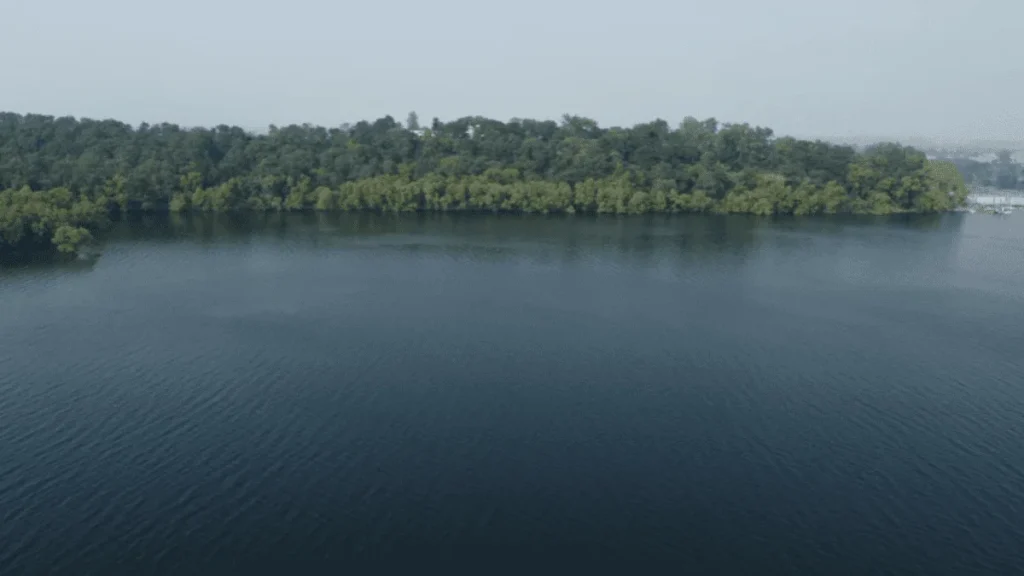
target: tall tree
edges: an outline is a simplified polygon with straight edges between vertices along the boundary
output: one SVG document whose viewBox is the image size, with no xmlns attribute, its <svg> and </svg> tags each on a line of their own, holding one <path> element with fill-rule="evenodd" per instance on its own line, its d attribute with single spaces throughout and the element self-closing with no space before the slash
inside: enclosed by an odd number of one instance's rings
<svg viewBox="0 0 1024 576">
<path fill-rule="evenodd" d="M 416 131 L 420 129 L 420 126 L 417 113 L 414 111 L 410 111 L 407 116 L 406 125 L 407 130 Z"/>
</svg>

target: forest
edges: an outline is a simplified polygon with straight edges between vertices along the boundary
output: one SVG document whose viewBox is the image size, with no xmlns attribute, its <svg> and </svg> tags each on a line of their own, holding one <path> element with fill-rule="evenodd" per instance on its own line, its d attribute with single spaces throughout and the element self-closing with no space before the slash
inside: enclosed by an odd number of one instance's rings
<svg viewBox="0 0 1024 576">
<path fill-rule="evenodd" d="M 263 134 L 236 127 L 189 128 L 167 123 L 134 126 L 118 121 L 0 113 L 0 254 L 44 249 L 73 253 L 109 218 L 133 211 L 336 210 L 634 214 L 680 212 L 779 214 L 939 212 L 962 205 L 968 190 L 954 164 L 927 160 L 923 152 L 889 142 L 863 149 L 777 136 L 768 128 L 687 118 L 674 127 L 662 119 L 629 127 L 600 128 L 594 120 L 566 114 L 560 121 L 517 119 L 505 122 L 474 116 L 422 126 L 414 112 L 402 123 L 391 117 L 328 128 L 310 125 L 272 126 Z"/>
</svg>

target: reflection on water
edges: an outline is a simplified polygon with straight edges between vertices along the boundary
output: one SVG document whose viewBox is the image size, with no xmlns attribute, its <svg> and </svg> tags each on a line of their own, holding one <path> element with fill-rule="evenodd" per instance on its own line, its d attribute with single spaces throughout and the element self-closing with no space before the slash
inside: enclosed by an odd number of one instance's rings
<svg viewBox="0 0 1024 576">
<path fill-rule="evenodd" d="M 45 254 L 35 255 L 0 264 L 0 278 L 14 278 L 20 276 L 31 276 L 41 274 L 55 275 L 56 274 L 88 272 L 94 269 L 101 255 L 99 251 L 85 253 L 73 258 L 54 258 L 53 255 Z"/>
<path fill-rule="evenodd" d="M 257 239 L 275 238 L 283 242 L 302 242 L 312 246 L 330 247 L 352 238 L 399 237 L 410 245 L 416 236 L 427 237 L 440 248 L 457 250 L 471 244 L 491 244 L 507 242 L 545 243 L 569 253 L 587 246 L 599 246 L 642 258 L 662 248 L 682 249 L 691 254 L 726 252 L 737 254 L 757 249 L 760 234 L 780 235 L 790 231 L 799 234 L 823 234 L 876 232 L 893 237 L 914 230 L 953 230 L 962 225 L 965 216 L 960 214 L 942 215 L 872 216 L 805 218 L 784 217 L 766 218 L 742 215 L 655 215 L 643 217 L 560 215 L 484 215 L 461 213 L 428 213 L 394 214 L 321 212 L 287 213 L 193 214 L 136 214 L 130 216 L 107 235 L 108 240 L 193 240 L 211 243 L 245 243 Z"/>
</svg>

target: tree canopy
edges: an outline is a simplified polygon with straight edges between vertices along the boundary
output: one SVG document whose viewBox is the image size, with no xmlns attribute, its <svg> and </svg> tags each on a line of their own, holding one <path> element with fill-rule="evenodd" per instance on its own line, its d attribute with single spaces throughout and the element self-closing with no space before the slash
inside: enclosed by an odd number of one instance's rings
<svg viewBox="0 0 1024 576">
<path fill-rule="evenodd" d="M 57 188 L 42 192 L 35 192 L 26 187 L 19 190 L 0 191 L 0 262 L 6 257 L 23 253 L 37 252 L 41 249 L 54 249 L 63 253 L 75 253 L 80 246 L 91 239 L 90 229 L 100 226 L 106 218 L 107 208 L 83 196 L 76 198 L 67 188 Z"/>
<path fill-rule="evenodd" d="M 896 144 L 880 144 L 860 152 L 848 146 L 776 136 L 770 128 L 687 118 L 675 127 L 661 119 L 626 128 L 601 128 L 594 120 L 566 114 L 560 122 L 522 119 L 505 122 L 475 116 L 444 122 L 434 118 L 428 127 L 412 112 L 403 124 L 390 116 L 331 128 L 310 125 L 272 126 L 260 135 L 237 127 L 187 128 L 171 124 L 133 126 L 117 121 L 0 113 L 0 190 L 7 189 L 0 204 L 4 243 L 23 242 L 37 217 L 26 205 L 58 199 L 54 223 L 88 231 L 70 215 L 77 202 L 111 211 L 146 210 L 461 210 L 528 212 L 584 212 L 630 214 L 654 212 L 701 211 L 804 214 L 846 212 L 890 213 L 943 211 L 962 203 L 967 193 L 963 180 L 952 165 L 928 161 L 922 152 Z M 84 236 L 47 224 L 40 238 L 50 235 L 63 247 Z"/>
</svg>

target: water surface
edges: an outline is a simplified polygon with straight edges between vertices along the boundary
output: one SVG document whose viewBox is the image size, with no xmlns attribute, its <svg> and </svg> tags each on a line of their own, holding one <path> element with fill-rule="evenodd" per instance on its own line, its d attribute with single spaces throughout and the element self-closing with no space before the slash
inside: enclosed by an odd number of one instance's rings
<svg viewBox="0 0 1024 576">
<path fill-rule="evenodd" d="M 312 215 L 132 220 L 112 230 L 98 260 L 65 266 L 37 266 L 0 271 L 0 574 L 311 574 L 446 564 L 490 570 L 517 565 L 581 572 L 593 568 L 728 574 L 1011 574 L 1024 564 L 1024 216 L 964 215 L 878 219 L 761 219 L 742 217 L 613 218 Z"/>
</svg>

